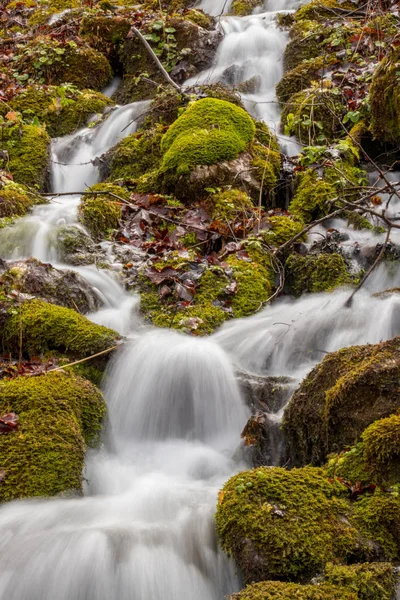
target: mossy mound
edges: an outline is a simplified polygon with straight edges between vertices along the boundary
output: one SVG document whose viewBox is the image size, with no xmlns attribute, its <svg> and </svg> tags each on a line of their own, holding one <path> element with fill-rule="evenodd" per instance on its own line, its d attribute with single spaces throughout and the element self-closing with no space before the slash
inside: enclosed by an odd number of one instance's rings
<svg viewBox="0 0 400 600">
<path fill-rule="evenodd" d="M 8 153 L 7 169 L 12 173 L 15 182 L 20 183 L 41 191 L 45 189 L 47 185 L 50 154 L 50 138 L 44 128 L 34 125 L 16 125 L 3 128 L 3 147 Z"/>
<path fill-rule="evenodd" d="M 26 121 L 36 117 L 41 123 L 45 123 L 50 137 L 56 137 L 63 136 L 73 132 L 80 127 L 85 126 L 90 116 L 103 112 L 106 107 L 112 105 L 112 101 L 102 94 L 91 90 L 80 91 L 72 85 L 63 85 L 59 86 L 30 86 L 15 98 L 11 104 L 12 108 L 22 114 Z"/>
<path fill-rule="evenodd" d="M 372 480 L 383 485 L 392 485 L 400 482 L 400 415 L 394 415 L 377 421 L 371 424 L 362 434 L 362 441 L 364 448 L 364 455 L 366 464 Z"/>
<path fill-rule="evenodd" d="M 396 47 L 383 59 L 374 73 L 370 90 L 371 122 L 371 130 L 375 138 L 385 142 L 398 142 L 400 139 L 400 82 L 398 73 L 400 69 L 400 49 Z"/>
<path fill-rule="evenodd" d="M 29 77 L 30 83 L 35 81 L 49 85 L 59 85 L 65 83 L 69 83 L 80 89 L 102 90 L 112 77 L 111 67 L 105 56 L 89 46 L 78 46 L 76 42 L 70 41 L 63 43 L 48 37 L 42 36 L 37 38 L 20 49 L 20 53 L 16 58 L 15 68 L 19 73 Z"/>
<path fill-rule="evenodd" d="M 400 366 L 400 338 L 395 338 L 382 344 L 350 347 L 330 354 L 318 365 L 314 368 L 297 389 L 284 413 L 283 428 L 293 464 L 298 465 L 324 463 L 329 453 L 339 451 L 352 446 L 358 442 L 363 431 L 376 420 L 388 417 L 400 409 L 400 388 L 399 384 Z"/>
<path fill-rule="evenodd" d="M 119 50 L 126 38 L 130 30 L 131 26 L 129 20 L 119 15 L 109 13 L 100 15 L 90 15 L 84 16 L 82 20 L 79 34 L 91 47 L 104 54 L 112 61 L 118 62 L 118 56 Z"/>
<path fill-rule="evenodd" d="M 392 564 L 384 562 L 380 563 L 367 563 L 348 566 L 340 565 L 328 564 L 325 571 L 325 581 L 336 586 L 342 586 L 356 594 L 356 598 L 360 600 L 392 600 L 395 591 L 396 581 Z"/>
<path fill-rule="evenodd" d="M 243 472 L 231 478 L 220 493 L 216 519 L 218 536 L 223 549 L 235 558 L 246 582 L 274 579 L 303 580 L 312 577 L 321 571 L 326 563 L 333 560 L 343 560 L 352 555 L 356 548 L 358 535 L 346 518 L 349 510 L 348 502 L 343 497 L 344 487 L 335 482 L 328 482 L 322 470 L 307 467 L 290 471 L 280 468 L 259 468 Z"/>
<path fill-rule="evenodd" d="M 334 17 L 338 14 L 335 10 L 342 11 L 343 9 L 351 11 L 354 10 L 354 3 L 350 1 L 339 2 L 336 0 L 312 0 L 306 5 L 301 7 L 296 13 L 295 17 L 297 22 L 305 20 L 320 20 L 326 17 Z"/>
<path fill-rule="evenodd" d="M 291 134 L 295 134 L 302 143 L 310 145 L 321 139 L 321 135 L 326 141 L 334 141 L 342 132 L 341 123 L 341 119 L 346 113 L 346 104 L 341 95 L 339 90 L 320 87 L 312 87 L 296 93 L 290 97 L 283 109 L 281 119 L 282 126 Z"/>
<path fill-rule="evenodd" d="M 63 226 L 58 229 L 56 242 L 57 252 L 61 262 L 68 264 L 77 265 L 93 264 L 98 254 L 96 246 L 92 239 L 83 229 L 78 226 L 69 225 L 71 226 Z"/>
<path fill-rule="evenodd" d="M 0 188 L 0 218 L 8 217 L 21 216 L 25 215 L 33 205 L 37 203 L 39 197 L 33 193 L 28 191 L 24 186 L 11 182 L 10 182 Z"/>
<path fill-rule="evenodd" d="M 313 169 L 309 169 L 298 176 L 298 186 L 289 207 L 289 211 L 292 216 L 305 223 L 309 223 L 329 213 L 330 207 L 328 203 L 336 197 L 336 191 L 332 185 L 323 178 Z"/>
<path fill-rule="evenodd" d="M 231 7 L 230 11 L 232 15 L 239 16 L 246 16 L 252 14 L 255 8 L 262 5 L 262 0 L 234 0 Z"/>
<path fill-rule="evenodd" d="M 312 21 L 293 26 L 290 35 L 290 39 L 285 49 L 283 59 L 285 71 L 290 71 L 302 63 L 307 61 L 311 62 L 321 56 L 321 43 L 324 39 L 323 35 L 328 33 L 326 26 L 322 27 Z"/>
<path fill-rule="evenodd" d="M 12 354 L 18 356 L 22 336 L 22 348 L 25 355 L 35 356 L 51 351 L 57 351 L 72 357 L 80 358 L 93 355 L 114 346 L 119 338 L 117 333 L 105 327 L 93 323 L 73 310 L 38 300 L 25 301 L 18 309 L 10 309 L 2 334 L 2 342 L 3 350 Z"/>
<path fill-rule="evenodd" d="M 164 154 L 162 166 L 163 171 L 175 171 L 178 175 L 187 174 L 197 165 L 212 165 L 222 161 L 232 160 L 245 150 L 253 139 L 255 134 L 255 126 L 250 116 L 241 108 L 231 103 L 221 100 L 206 98 L 191 104 L 183 114 L 171 126 L 162 139 L 161 148 Z"/>
<path fill-rule="evenodd" d="M 19 415 L 18 431 L 0 436 L 0 462 L 5 471 L 5 476 L 0 489 L 0 501 L 7 501 L 19 498 L 39 496 L 53 496 L 64 493 L 79 493 L 82 486 L 82 473 L 84 461 L 85 443 L 91 444 L 96 442 L 100 433 L 102 420 L 105 413 L 105 404 L 99 390 L 85 379 L 68 374 L 60 372 L 34 377 L 18 377 L 14 380 L 0 382 L 1 414 L 12 411 Z"/>
<path fill-rule="evenodd" d="M 231 595 L 229 600 L 326 600 L 358 600 L 358 595 L 350 590 L 343 587 L 327 584 L 309 585 L 305 585 L 275 581 L 266 581 L 250 585 L 239 593 Z"/>
<path fill-rule="evenodd" d="M 106 184 L 97 184 L 88 189 L 89 192 L 96 192 L 96 194 L 83 196 L 79 209 L 80 219 L 85 226 L 96 240 L 101 239 L 109 235 L 111 231 L 118 228 L 121 217 L 121 201 L 107 193 L 99 193 L 102 192 L 109 192 L 124 199 L 129 200 L 129 195 L 125 189 L 117 185 L 104 183 Z"/>
<path fill-rule="evenodd" d="M 160 147 L 161 140 L 164 133 L 164 129 L 162 125 L 156 125 L 151 128 L 131 135 L 121 141 L 112 151 L 112 158 L 110 168 L 110 179 L 114 181 L 119 180 L 136 179 L 147 173 L 158 169 L 162 159 L 162 155 Z"/>
<path fill-rule="evenodd" d="M 306 292 L 311 293 L 326 291 L 331 291 L 340 286 L 353 283 L 354 279 L 350 274 L 346 263 L 342 256 L 336 252 L 329 254 L 309 254 L 305 256 L 297 254 L 291 254 L 288 258 L 285 265 L 286 273 L 286 282 L 288 291 L 292 294 L 297 297 Z"/>
<path fill-rule="evenodd" d="M 229 221 L 233 220 L 238 214 L 247 213 L 251 214 L 254 210 L 254 204 L 250 197 L 244 192 L 234 188 L 219 192 L 211 196 L 210 201 L 210 213 L 214 219 L 221 219 Z"/>
<path fill-rule="evenodd" d="M 329 59 L 319 56 L 298 65 L 294 68 L 286 72 L 276 87 L 277 98 L 281 104 L 286 104 L 293 95 L 302 91 L 302 90 L 309 89 L 313 81 L 322 70 L 328 69 Z"/>
<path fill-rule="evenodd" d="M 396 561 L 400 560 L 400 496 L 395 493 L 387 493 L 377 490 L 374 494 L 361 496 L 354 504 L 352 510 L 352 522 L 364 537 L 373 539 L 379 550 L 381 560 Z"/>
<path fill-rule="evenodd" d="M 280 246 L 291 239 L 302 231 L 303 227 L 302 223 L 294 220 L 288 216 L 273 216 L 268 219 L 269 229 L 262 232 L 263 238 L 268 245 L 275 246 Z M 306 234 L 297 239 L 299 241 L 306 241 Z"/>
</svg>

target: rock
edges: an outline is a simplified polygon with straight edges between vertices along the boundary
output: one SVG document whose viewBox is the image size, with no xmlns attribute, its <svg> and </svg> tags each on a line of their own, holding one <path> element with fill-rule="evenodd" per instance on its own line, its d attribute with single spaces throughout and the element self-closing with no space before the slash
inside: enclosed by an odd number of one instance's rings
<svg viewBox="0 0 400 600">
<path fill-rule="evenodd" d="M 67 264 L 76 265 L 84 265 L 93 264 L 98 258 L 102 258 L 102 252 L 83 228 L 76 226 L 62 226 L 57 232 L 57 248 L 61 261 Z"/>
<path fill-rule="evenodd" d="M 82 493 L 82 476 L 86 444 L 91 445 L 97 443 L 106 408 L 102 395 L 98 389 L 88 381 L 71 373 L 55 372 L 32 377 L 20 376 L 13 380 L 0 382 L 0 409 L 2 414 L 11 410 L 19 416 L 18 431 L 0 436 L 0 460 L 5 472 L 4 479 L 0 487 L 0 498 L 2 502 L 19 498 L 52 496 L 68 493 Z"/>
<path fill-rule="evenodd" d="M 284 407 L 293 391 L 295 382 L 292 378 L 286 377 L 262 376 L 243 371 L 238 371 L 237 375 L 243 396 L 247 405 L 254 411 L 260 411 L 268 413 L 277 413 Z"/>
<path fill-rule="evenodd" d="M 29 259 L 25 261 L 9 261 L 0 268 L 0 284 L 3 289 L 10 291 L 14 290 L 20 293 L 47 300 L 49 302 L 68 308 L 76 310 L 83 314 L 95 311 L 101 307 L 101 300 L 81 275 L 73 271 L 62 271 L 53 267 L 49 264 L 45 264 L 35 259 Z"/>
<path fill-rule="evenodd" d="M 293 395 L 284 413 L 283 428 L 288 445 L 291 465 L 324 464 L 328 453 L 340 451 L 357 443 L 364 430 L 376 420 L 388 417 L 400 409 L 400 338 L 396 337 L 392 340 L 375 345 L 353 346 L 327 355 L 323 361 L 312 370 Z"/>
</svg>

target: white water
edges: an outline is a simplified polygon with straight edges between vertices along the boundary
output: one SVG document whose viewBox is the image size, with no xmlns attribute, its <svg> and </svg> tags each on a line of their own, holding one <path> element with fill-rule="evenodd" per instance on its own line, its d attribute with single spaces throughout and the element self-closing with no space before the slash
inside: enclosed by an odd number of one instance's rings
<svg viewBox="0 0 400 600">
<path fill-rule="evenodd" d="M 231 363 L 256 372 L 300 377 L 328 351 L 353 343 L 375 342 L 400 332 L 398 295 L 385 299 L 371 298 L 367 290 L 360 292 L 349 309 L 342 308 L 350 291 L 282 300 L 253 317 L 228 323 L 210 339 L 202 340 L 167 331 L 146 330 L 133 315 L 137 299 L 126 294 L 110 273 L 91 267 L 73 267 L 86 278 L 102 299 L 105 307 L 90 317 L 134 338 L 115 359 L 108 376 L 105 392 L 110 411 L 105 447 L 89 455 L 85 474 L 88 481 L 83 499 L 15 502 L 0 509 L 0 600 L 219 600 L 240 586 L 232 565 L 217 548 L 213 519 L 218 489 L 241 465 L 234 460 L 247 413 L 242 403 Z M 263 7 L 265 12 L 245 19 L 222 18 L 226 34 L 213 69 L 202 75 L 199 80 L 220 80 L 226 67 L 237 64 L 235 84 L 255 75 L 261 77 L 257 93 L 243 97 L 249 109 L 276 129 L 279 114 L 273 89 L 282 72 L 281 59 L 286 40 L 285 34 L 275 28 L 275 10 L 295 8 L 291 1 L 278 0 Z M 76 133 L 53 143 L 53 160 L 69 166 L 53 164 L 53 192 L 79 192 L 98 181 L 99 173 L 91 161 L 136 128 L 134 121 L 147 107 L 139 103 L 116 110 L 103 125 Z M 11 258 L 34 256 L 44 261 L 59 263 L 54 239 L 58 227 L 65 224 L 77 225 L 78 195 L 55 198 L 49 205 L 39 207 L 13 227 L 0 232 L 0 256 Z M 220 15 L 225 1 L 202 0 L 201 7 Z M 370 289 L 382 289 L 388 273 L 379 269 Z M 295 153 L 299 147 L 280 137 L 283 146 Z"/>
</svg>

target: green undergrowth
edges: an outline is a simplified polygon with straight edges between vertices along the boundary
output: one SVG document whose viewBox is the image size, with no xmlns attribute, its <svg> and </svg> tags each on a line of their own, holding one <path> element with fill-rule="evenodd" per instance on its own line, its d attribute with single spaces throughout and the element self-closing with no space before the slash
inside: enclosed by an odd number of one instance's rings
<svg viewBox="0 0 400 600">
<path fill-rule="evenodd" d="M 0 219 L 25 215 L 40 199 L 38 195 L 31 192 L 24 186 L 10 181 L 0 188 Z"/>
<path fill-rule="evenodd" d="M 82 474 L 86 444 L 94 444 L 98 440 L 105 411 L 105 403 L 99 390 L 86 380 L 67 373 L 60 372 L 32 377 L 18 377 L 13 380 L 0 382 L 1 414 L 14 411 L 19 417 L 18 431 L 0 436 L 0 462 L 5 474 L 0 490 L 1 501 L 38 496 L 52 496 L 68 493 L 80 493 L 82 485 Z"/>
<path fill-rule="evenodd" d="M 38 190 L 43 191 L 47 185 L 50 154 L 50 138 L 45 129 L 38 125 L 8 125 L 2 125 L 2 145 L 8 154 L 7 164 L 3 166 L 12 173 L 15 182 L 26 185 Z"/>
</svg>

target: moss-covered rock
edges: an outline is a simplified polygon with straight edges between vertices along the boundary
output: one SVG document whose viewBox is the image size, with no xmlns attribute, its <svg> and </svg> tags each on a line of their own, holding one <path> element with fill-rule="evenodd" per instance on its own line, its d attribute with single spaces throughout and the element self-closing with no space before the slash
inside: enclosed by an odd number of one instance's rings
<svg viewBox="0 0 400 600">
<path fill-rule="evenodd" d="M 300 25 L 295 25 L 291 30 L 290 39 L 285 49 L 283 60 L 285 71 L 289 71 L 306 61 L 312 61 L 321 56 L 321 43 L 324 38 L 324 33 L 327 34 L 327 28 L 321 27 L 313 21 L 309 21 Z"/>
<path fill-rule="evenodd" d="M 292 200 L 289 206 L 289 211 L 292 216 L 305 223 L 309 223 L 329 213 L 330 207 L 328 203 L 336 198 L 336 191 L 332 185 L 323 178 L 314 169 L 309 169 L 298 176 L 298 185 Z"/>
<path fill-rule="evenodd" d="M 35 81 L 49 85 L 59 85 L 63 83 L 69 83 L 80 89 L 100 90 L 106 86 L 112 75 L 110 64 L 105 56 L 89 46 L 79 46 L 73 40 L 63 43 L 46 36 L 39 36 L 25 46 L 20 48 L 20 52 L 15 59 L 15 69 L 21 74 L 27 75 L 31 81 Z"/>
<path fill-rule="evenodd" d="M 78 265 L 93 264 L 96 260 L 99 254 L 96 246 L 91 237 L 79 226 L 66 225 L 60 227 L 56 233 L 56 244 L 57 252 L 61 262 L 73 265 Z"/>
<path fill-rule="evenodd" d="M 336 586 L 342 586 L 356 594 L 356 598 L 360 600 L 392 600 L 395 590 L 396 580 L 392 563 L 379 562 L 375 563 L 367 563 L 348 566 L 344 565 L 327 564 L 325 571 L 325 581 Z"/>
<path fill-rule="evenodd" d="M 399 385 L 400 365 L 400 342 L 399 337 L 381 344 L 351 347 L 329 354 L 304 380 L 294 394 L 284 414 L 283 428 L 292 462 L 297 465 L 311 464 L 322 464 L 329 453 L 350 447 L 358 442 L 363 431 L 376 420 L 388 417 L 400 409 L 400 389 Z"/>
<path fill-rule="evenodd" d="M 108 235 L 111 231 L 118 228 L 121 217 L 121 202 L 118 198 L 111 196 L 108 192 L 118 197 L 128 200 L 129 196 L 125 189 L 117 185 L 103 183 L 105 184 L 96 184 L 87 190 L 91 192 L 96 192 L 96 194 L 83 196 L 79 209 L 80 219 L 95 239 L 102 239 Z"/>
<path fill-rule="evenodd" d="M 302 231 L 303 227 L 302 223 L 294 220 L 289 216 L 285 216 L 273 216 L 268 219 L 268 229 L 262 232 L 263 238 L 268 245 L 275 246 L 280 246 L 291 239 Z M 299 241 L 306 241 L 306 234 L 297 239 Z"/>
<path fill-rule="evenodd" d="M 36 356 L 51 351 L 57 351 L 72 357 L 80 358 L 92 355 L 115 346 L 119 336 L 116 332 L 91 322 L 87 318 L 73 310 L 38 300 L 30 300 L 25 302 L 18 308 L 10 308 L 2 334 L 2 346 L 4 351 L 18 356 L 22 337 L 22 348 L 25 355 Z"/>
<path fill-rule="evenodd" d="M 121 46 L 124 42 L 131 28 L 131 24 L 128 19 L 120 15 L 115 15 L 111 12 L 98 15 L 90 15 L 84 16 L 81 22 L 80 35 L 91 47 L 104 54 L 113 62 L 118 63 L 118 54 Z"/>
<path fill-rule="evenodd" d="M 161 125 L 156 125 L 151 128 L 133 134 L 124 139 L 113 149 L 110 167 L 110 179 L 114 181 L 116 180 L 137 179 L 150 172 L 158 169 L 161 163 L 162 157 L 160 146 L 161 140 L 164 133 L 164 127 Z"/>
<path fill-rule="evenodd" d="M 23 216 L 36 204 L 39 199 L 37 195 L 31 192 L 24 186 L 10 181 L 8 182 L 0 188 L 0 219 L 6 217 Z"/>
<path fill-rule="evenodd" d="M 400 49 L 396 47 L 382 60 L 374 74 L 370 90 L 371 120 L 371 130 L 376 139 L 386 142 L 398 142 L 400 139 L 400 81 L 398 73 L 400 69 Z"/>
<path fill-rule="evenodd" d="M 255 134 L 255 126 L 249 115 L 242 109 L 230 103 L 220 100 L 208 98 L 193 103 L 172 125 L 162 139 L 161 148 L 164 154 L 162 168 L 164 172 L 173 171 L 180 175 L 189 173 L 197 165 L 212 165 L 222 161 L 232 160 L 245 150 L 253 139 Z"/>
<path fill-rule="evenodd" d="M 329 59 L 321 56 L 319 56 L 314 59 L 307 60 L 286 72 L 276 87 L 276 92 L 278 99 L 281 104 L 285 104 L 293 95 L 306 89 L 309 89 L 312 83 L 316 78 L 318 74 L 329 67 Z"/>
<path fill-rule="evenodd" d="M 250 585 L 237 594 L 230 596 L 230 600 L 328 600 L 358 600 L 358 594 L 341 586 L 337 586 L 329 584 L 305 585 L 276 581 L 265 581 L 256 584 Z"/>
<path fill-rule="evenodd" d="M 27 88 L 12 101 L 11 105 L 13 109 L 20 112 L 26 121 L 35 118 L 45 124 L 50 137 L 59 137 L 73 132 L 80 127 L 85 126 L 90 116 L 103 112 L 106 107 L 113 104 L 111 100 L 99 92 L 88 90 L 81 91 L 70 85 L 62 85 L 58 86 L 31 86 Z"/>
<path fill-rule="evenodd" d="M 220 493 L 216 519 L 218 536 L 224 550 L 235 558 L 246 582 L 272 579 L 303 580 L 318 574 L 328 561 L 348 559 L 356 549 L 358 534 L 346 519 L 349 509 L 347 501 L 342 498 L 344 487 L 337 483 L 328 481 L 321 470 L 308 467 L 303 469 L 259 468 L 243 472 L 231 478 Z"/>
<path fill-rule="evenodd" d="M 295 296 L 299 296 L 306 292 L 310 293 L 326 291 L 331 291 L 340 286 L 353 283 L 354 279 L 349 272 L 348 267 L 343 257 L 337 253 L 325 254 L 309 254 L 305 256 L 297 254 L 291 254 L 285 264 L 287 290 Z"/>
<path fill-rule="evenodd" d="M 210 199 L 210 213 L 214 219 L 222 219 L 228 221 L 233 220 L 238 214 L 247 213 L 251 214 L 254 209 L 254 205 L 250 197 L 243 191 L 234 188 L 218 192 L 212 195 Z"/>
<path fill-rule="evenodd" d="M 361 534 L 367 538 L 373 539 L 378 546 L 379 550 L 378 554 L 381 560 L 398 561 L 400 557 L 400 497 L 398 494 L 386 493 L 376 489 L 375 494 L 361 496 L 354 504 L 352 510 L 352 523 L 357 527 Z"/>
<path fill-rule="evenodd" d="M 102 420 L 105 413 L 105 404 L 99 390 L 86 380 L 69 374 L 60 372 L 34 377 L 18 377 L 13 380 L 0 382 L 0 402 L 1 414 L 12 411 L 19 415 L 18 431 L 0 436 L 0 463 L 6 474 L 0 488 L 0 500 L 6 501 L 18 498 L 41 496 L 52 496 L 64 493 L 79 493 L 81 489 L 85 447 L 85 443 L 91 444 L 96 442 L 100 433 Z"/>
<path fill-rule="evenodd" d="M 0 288 L 9 293 L 16 292 L 43 299 L 55 304 L 76 310 L 83 314 L 98 310 L 102 304 L 97 294 L 80 274 L 74 271 L 60 270 L 32 258 L 25 261 L 15 261 L 8 263 L 6 269 L 0 268 Z"/>
<path fill-rule="evenodd" d="M 365 461 L 372 480 L 383 485 L 392 485 L 400 482 L 400 415 L 396 414 L 373 423 L 362 433 L 362 442 L 364 446 L 364 453 Z"/>
<path fill-rule="evenodd" d="M 333 141 L 342 133 L 341 122 L 342 117 L 347 113 L 346 104 L 339 90 L 315 86 L 296 93 L 289 98 L 283 109 L 281 119 L 282 126 L 291 134 L 295 134 L 302 143 L 311 145 L 322 137 L 327 141 Z"/>
<path fill-rule="evenodd" d="M 262 0 L 235 0 L 232 4 L 230 12 L 236 16 L 244 16 L 252 14 L 253 10 L 258 6 L 262 6 Z"/>
<path fill-rule="evenodd" d="M 7 169 L 12 173 L 14 181 L 42 191 L 46 188 L 48 178 L 48 174 L 50 153 L 50 139 L 44 128 L 36 125 L 15 125 L 2 127 L 2 135 L 3 147 L 8 153 Z"/>
</svg>

